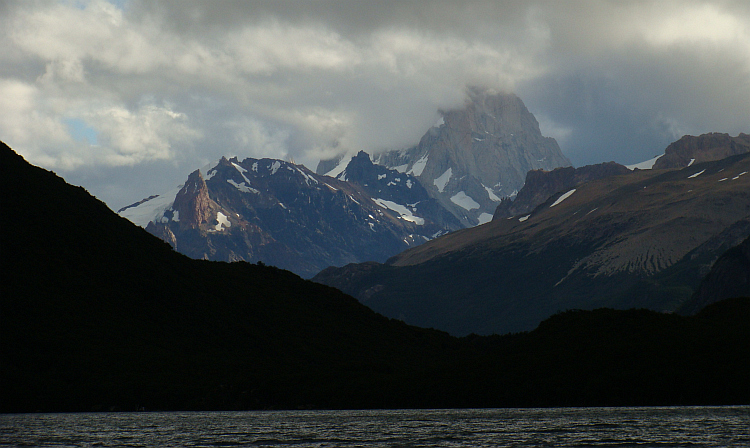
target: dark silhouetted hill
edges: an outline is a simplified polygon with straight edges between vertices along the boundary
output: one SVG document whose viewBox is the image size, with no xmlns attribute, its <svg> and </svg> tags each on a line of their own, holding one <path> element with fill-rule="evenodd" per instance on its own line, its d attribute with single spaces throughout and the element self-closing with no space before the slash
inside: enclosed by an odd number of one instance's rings
<svg viewBox="0 0 750 448">
<path fill-rule="evenodd" d="M 292 273 L 260 265 L 192 260 L 173 251 L 170 246 L 115 214 L 81 188 L 70 186 L 51 172 L 32 166 L 0 143 L 0 273 L 0 412 L 139 410 L 445 407 L 673 404 L 750 404 L 750 357 L 749 299 L 739 299 L 713 304 L 692 318 L 645 311 L 568 312 L 552 317 L 533 332 L 506 336 L 453 338 L 444 333 L 412 327 L 376 314 L 338 290 L 303 280 Z"/>
</svg>

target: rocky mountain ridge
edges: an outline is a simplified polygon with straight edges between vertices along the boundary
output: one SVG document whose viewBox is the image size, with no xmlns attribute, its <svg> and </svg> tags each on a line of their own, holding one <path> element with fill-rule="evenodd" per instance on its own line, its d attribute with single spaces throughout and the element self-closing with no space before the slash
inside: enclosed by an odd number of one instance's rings
<svg viewBox="0 0 750 448">
<path fill-rule="evenodd" d="M 589 182 L 553 195 L 528 214 L 493 220 L 490 224 L 455 232 L 393 257 L 384 265 L 369 264 L 366 269 L 353 266 L 323 271 L 314 280 L 340 288 L 379 312 L 414 324 L 442 329 L 455 334 L 506 332 L 532 328 L 542 319 L 562 309 L 607 306 L 617 308 L 644 307 L 661 311 L 674 311 L 689 300 L 700 279 L 721 254 L 747 237 L 750 222 L 749 153 L 717 161 L 695 164 L 680 170 L 638 170 Z"/>
<path fill-rule="evenodd" d="M 569 190 L 577 185 L 610 176 L 627 174 L 629 170 L 674 169 L 685 168 L 697 163 L 719 160 L 731 156 L 750 152 L 750 136 L 741 133 L 736 137 L 719 133 L 711 133 L 698 136 L 684 136 L 666 148 L 665 153 L 648 161 L 632 165 L 625 166 L 612 162 L 584 166 L 579 168 L 565 167 L 549 171 L 540 169 L 528 173 L 523 187 L 516 196 L 503 198 L 493 216 L 498 219 L 530 213 L 534 208 L 543 203 L 554 194 Z"/>
<path fill-rule="evenodd" d="M 350 175 L 362 183 L 355 183 L 316 174 L 299 165 L 274 159 L 222 159 L 203 173 L 199 170 L 193 171 L 178 192 L 143 201 L 119 210 L 121 215 L 144 227 L 147 231 L 172 245 L 177 251 L 194 258 L 222 261 L 262 262 L 287 269 L 304 276 L 311 276 L 328 266 L 373 260 L 382 261 L 403 250 L 460 227 L 459 223 L 430 199 L 417 181 L 406 175 L 381 167 L 372 166 L 366 154 L 351 163 Z"/>
<path fill-rule="evenodd" d="M 601 163 L 603 164 L 589 165 L 578 168 L 569 167 L 557 168 L 551 171 L 539 170 L 528 171 L 524 185 L 514 198 L 503 198 L 493 216 L 493 220 L 531 213 L 537 206 L 543 203 L 556 193 L 569 190 L 581 184 L 612 176 L 629 174 L 630 170 L 624 166 L 613 162 Z"/>
<path fill-rule="evenodd" d="M 665 150 L 664 154 L 655 161 L 652 169 L 666 169 L 683 168 L 696 163 L 717 160 L 732 156 L 750 152 L 750 135 L 741 132 L 736 138 L 724 133 L 709 133 L 696 136 L 686 135 L 669 145 Z"/>
<path fill-rule="evenodd" d="M 538 169 L 550 170 L 558 167 L 570 165 L 554 139 L 542 136 L 538 122 L 517 96 L 483 89 L 469 89 L 467 103 L 463 109 L 444 111 L 437 125 L 427 131 L 415 147 L 390 151 L 373 156 L 375 163 L 416 177 L 432 197 L 459 219 L 465 228 L 490 221 L 501 198 L 514 196 L 523 185 L 527 171 Z M 316 172 L 338 175 L 340 169 L 330 168 L 336 165 L 331 161 L 321 161 Z M 339 163 L 346 163 L 346 158 Z"/>
<path fill-rule="evenodd" d="M 280 160 L 226 158 L 190 174 L 186 183 L 177 190 L 145 199 L 117 211 L 190 257 L 224 261 L 260 261 L 310 277 L 326 267 L 369 261 L 382 262 L 399 252 L 455 230 L 490 221 L 502 194 L 512 194 L 521 187 L 526 168 L 552 168 L 569 163 L 553 139 L 543 137 L 533 116 L 516 96 L 472 89 L 465 109 L 444 112 L 444 122 L 426 133 L 419 145 L 407 150 L 380 154 L 374 163 L 364 151 L 342 162 L 327 176 L 310 172 L 307 168 Z M 321 162 L 318 172 L 327 164 Z"/>
</svg>

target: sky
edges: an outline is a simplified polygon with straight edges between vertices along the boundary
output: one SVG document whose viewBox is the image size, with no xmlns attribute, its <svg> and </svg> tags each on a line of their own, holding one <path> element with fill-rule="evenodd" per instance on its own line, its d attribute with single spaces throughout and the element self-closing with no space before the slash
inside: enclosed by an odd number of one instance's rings
<svg viewBox="0 0 750 448">
<path fill-rule="evenodd" d="M 591 0 L 547 1 L 290 1 L 0 0 L 0 139 L 34 164 L 54 171 L 71 183 L 82 186 L 114 209 L 175 188 L 191 172 L 223 156 L 290 159 L 314 169 L 319 159 L 362 149 L 370 153 L 413 146 L 439 117 L 439 111 L 463 106 L 468 85 L 516 93 L 536 117 L 544 135 L 554 137 L 575 166 L 611 161 L 628 164 L 653 158 L 679 137 L 709 132 L 750 133 L 750 1 Z"/>
</svg>

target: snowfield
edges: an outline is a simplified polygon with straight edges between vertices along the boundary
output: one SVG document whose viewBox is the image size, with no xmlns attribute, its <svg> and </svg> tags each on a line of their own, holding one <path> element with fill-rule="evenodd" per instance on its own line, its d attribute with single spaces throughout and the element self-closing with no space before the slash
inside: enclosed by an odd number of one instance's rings
<svg viewBox="0 0 750 448">
<path fill-rule="evenodd" d="M 375 203 L 384 208 L 394 211 L 399 214 L 402 219 L 412 222 L 418 225 L 424 225 L 424 219 L 418 216 L 414 216 L 410 210 L 406 206 L 390 201 L 382 199 L 372 199 Z"/>
<path fill-rule="evenodd" d="M 477 209 L 481 206 L 463 191 L 461 191 L 450 198 L 453 203 L 467 210 Z"/>
<path fill-rule="evenodd" d="M 452 175 L 452 169 L 448 168 L 442 175 L 435 179 L 433 183 L 437 187 L 439 192 L 442 194 L 446 185 L 449 181 Z"/>
<path fill-rule="evenodd" d="M 550 204 L 550 208 L 554 207 L 558 205 L 573 194 L 576 190 L 577 189 L 573 189 L 560 196 L 551 206 Z"/>
</svg>

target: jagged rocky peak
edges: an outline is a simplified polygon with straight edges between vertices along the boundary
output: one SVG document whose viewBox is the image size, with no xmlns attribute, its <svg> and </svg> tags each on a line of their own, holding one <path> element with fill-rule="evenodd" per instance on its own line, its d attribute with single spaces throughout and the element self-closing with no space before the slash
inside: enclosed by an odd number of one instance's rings
<svg viewBox="0 0 750 448">
<path fill-rule="evenodd" d="M 488 221 L 502 197 L 513 197 L 523 185 L 527 171 L 539 169 L 550 170 L 558 167 L 570 166 L 570 162 L 562 153 L 556 141 L 541 134 L 538 122 L 516 95 L 471 87 L 468 91 L 466 105 L 460 109 L 441 112 L 443 119 L 423 136 L 418 145 L 408 149 L 386 152 L 375 159 L 378 163 L 416 176 L 428 190 L 468 226 Z"/>
<path fill-rule="evenodd" d="M 381 166 L 373 165 L 368 155 L 361 152 L 349 165 L 349 172 L 357 182 L 344 181 L 348 172 L 343 172 L 338 179 L 314 174 L 303 166 L 275 159 L 225 158 L 191 173 L 179 189 L 142 201 L 122 210 L 123 215 L 173 246 L 178 251 L 193 258 L 227 261 L 259 261 L 287 269 L 308 277 L 329 266 L 371 260 L 382 261 L 408 248 L 461 227 L 451 214 L 437 206 L 415 178 Z"/>
<path fill-rule="evenodd" d="M 187 180 L 182 188 L 175 197 L 172 208 L 174 212 L 178 213 L 178 219 L 182 224 L 193 228 L 197 228 L 209 219 L 210 200 L 206 183 L 200 171 L 196 170 L 189 175 Z"/>
<path fill-rule="evenodd" d="M 372 172 L 375 168 L 375 166 L 372 162 L 370 155 L 363 151 L 359 151 L 356 156 L 353 157 L 347 166 L 345 171 L 349 175 L 346 177 L 354 177 L 361 178 Z"/>
<path fill-rule="evenodd" d="M 696 163 L 718 160 L 735 155 L 750 152 L 750 135 L 741 133 L 735 138 L 725 133 L 709 133 L 698 136 L 687 135 L 674 142 L 667 147 L 664 154 L 656 160 L 653 166 L 654 169 L 664 169 L 683 168 Z"/>
<path fill-rule="evenodd" d="M 356 156 L 352 157 L 345 169 L 338 175 L 337 179 L 349 182 L 359 187 L 380 206 L 398 212 L 403 219 L 418 223 L 422 226 L 422 234 L 432 238 L 464 227 L 457 217 L 444 207 L 433 197 L 429 193 L 414 175 L 397 171 L 381 165 L 374 164 L 367 153 L 360 151 Z"/>
</svg>

